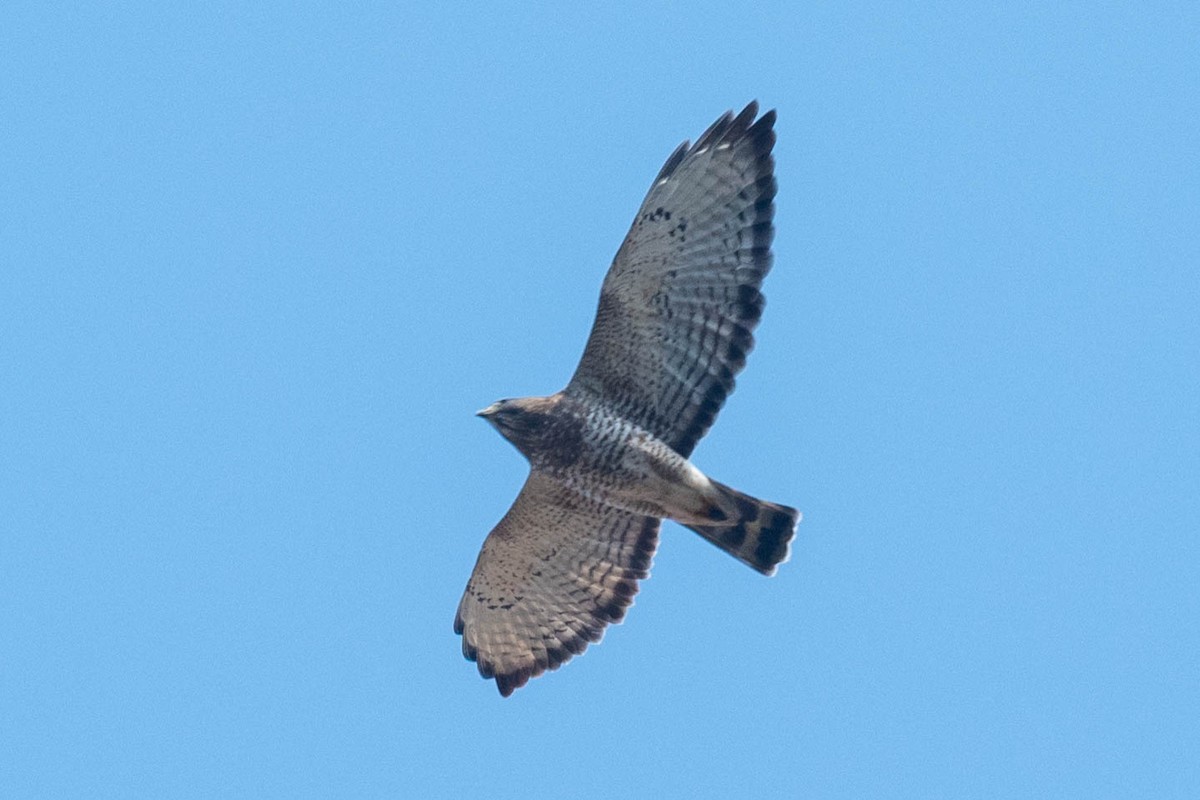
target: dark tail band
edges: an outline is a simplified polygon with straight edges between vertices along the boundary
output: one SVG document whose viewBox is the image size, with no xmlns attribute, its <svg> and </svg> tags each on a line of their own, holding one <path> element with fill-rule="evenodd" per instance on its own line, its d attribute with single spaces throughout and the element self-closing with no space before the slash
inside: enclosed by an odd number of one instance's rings
<svg viewBox="0 0 1200 800">
<path fill-rule="evenodd" d="M 801 516 L 796 509 L 756 499 L 714 481 L 715 485 L 738 511 L 736 520 L 719 526 L 686 526 L 690 529 L 759 572 L 769 576 L 774 574 L 778 565 L 786 561 L 790 554 L 790 544 Z"/>
</svg>

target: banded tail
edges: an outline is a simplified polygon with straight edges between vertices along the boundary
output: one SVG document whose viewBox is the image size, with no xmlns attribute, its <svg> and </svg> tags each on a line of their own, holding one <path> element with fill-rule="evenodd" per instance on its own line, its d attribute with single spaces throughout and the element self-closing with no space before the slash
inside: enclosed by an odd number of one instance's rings
<svg viewBox="0 0 1200 800">
<path fill-rule="evenodd" d="M 721 492 L 728 505 L 738 510 L 736 521 L 715 526 L 686 526 L 723 550 L 764 575 L 773 575 L 778 565 L 786 561 L 790 555 L 790 544 L 801 516 L 796 509 L 760 500 L 713 481 L 713 485 Z"/>
</svg>

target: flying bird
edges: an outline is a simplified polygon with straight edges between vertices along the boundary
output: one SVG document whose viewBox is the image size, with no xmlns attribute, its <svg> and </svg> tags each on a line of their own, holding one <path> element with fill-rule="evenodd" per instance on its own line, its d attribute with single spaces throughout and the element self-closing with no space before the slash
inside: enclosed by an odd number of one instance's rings
<svg viewBox="0 0 1200 800">
<path fill-rule="evenodd" d="M 662 518 L 675 520 L 759 572 L 769 576 L 786 560 L 800 515 L 795 509 L 753 498 L 707 477 L 687 459 L 734 388 L 735 376 L 743 368 L 765 302 L 760 287 L 772 264 L 775 110 L 759 115 L 754 101 L 735 116 L 727 111 L 691 145 L 685 141 L 670 155 L 654 181 L 603 282 L 596 317 L 580 363 L 565 389 L 549 396 L 501 400 L 478 412 L 529 459 L 531 471 L 514 504 L 486 538 L 454 619 L 464 653 L 505 697 L 545 670 L 553 670 L 602 637 L 605 626 L 622 620 L 652 562 Z"/>
</svg>

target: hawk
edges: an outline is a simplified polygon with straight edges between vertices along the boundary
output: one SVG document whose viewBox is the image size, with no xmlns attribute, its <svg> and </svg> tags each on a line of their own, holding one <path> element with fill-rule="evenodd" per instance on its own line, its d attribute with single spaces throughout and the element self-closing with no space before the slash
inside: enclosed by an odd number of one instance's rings
<svg viewBox="0 0 1200 800">
<path fill-rule="evenodd" d="M 760 287 L 772 263 L 775 111 L 759 115 L 754 101 L 738 114 L 725 113 L 690 146 L 686 140 L 670 155 L 652 185 L 603 282 L 596 317 L 580 363 L 565 389 L 550 396 L 502 400 L 479 412 L 530 461 L 530 473 L 514 504 L 486 539 L 457 611 L 453 630 L 462 636 L 462 651 L 506 698 L 533 677 L 554 669 L 601 638 L 606 625 L 622 620 L 652 562 L 662 518 L 675 520 L 759 572 L 770 576 L 787 557 L 800 514 L 793 508 L 756 499 L 710 479 L 687 459 L 712 424 L 746 361 L 765 302 Z"/>
</svg>

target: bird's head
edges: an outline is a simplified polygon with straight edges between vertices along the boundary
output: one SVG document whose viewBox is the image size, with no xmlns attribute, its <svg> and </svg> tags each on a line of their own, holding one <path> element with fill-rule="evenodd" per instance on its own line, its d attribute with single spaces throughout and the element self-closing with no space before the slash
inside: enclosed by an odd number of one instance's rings
<svg viewBox="0 0 1200 800">
<path fill-rule="evenodd" d="M 520 450 L 528 456 L 530 446 L 534 445 L 542 439 L 550 419 L 547 398 L 533 397 L 500 400 L 477 412 L 477 416 L 484 418 Z"/>
</svg>

